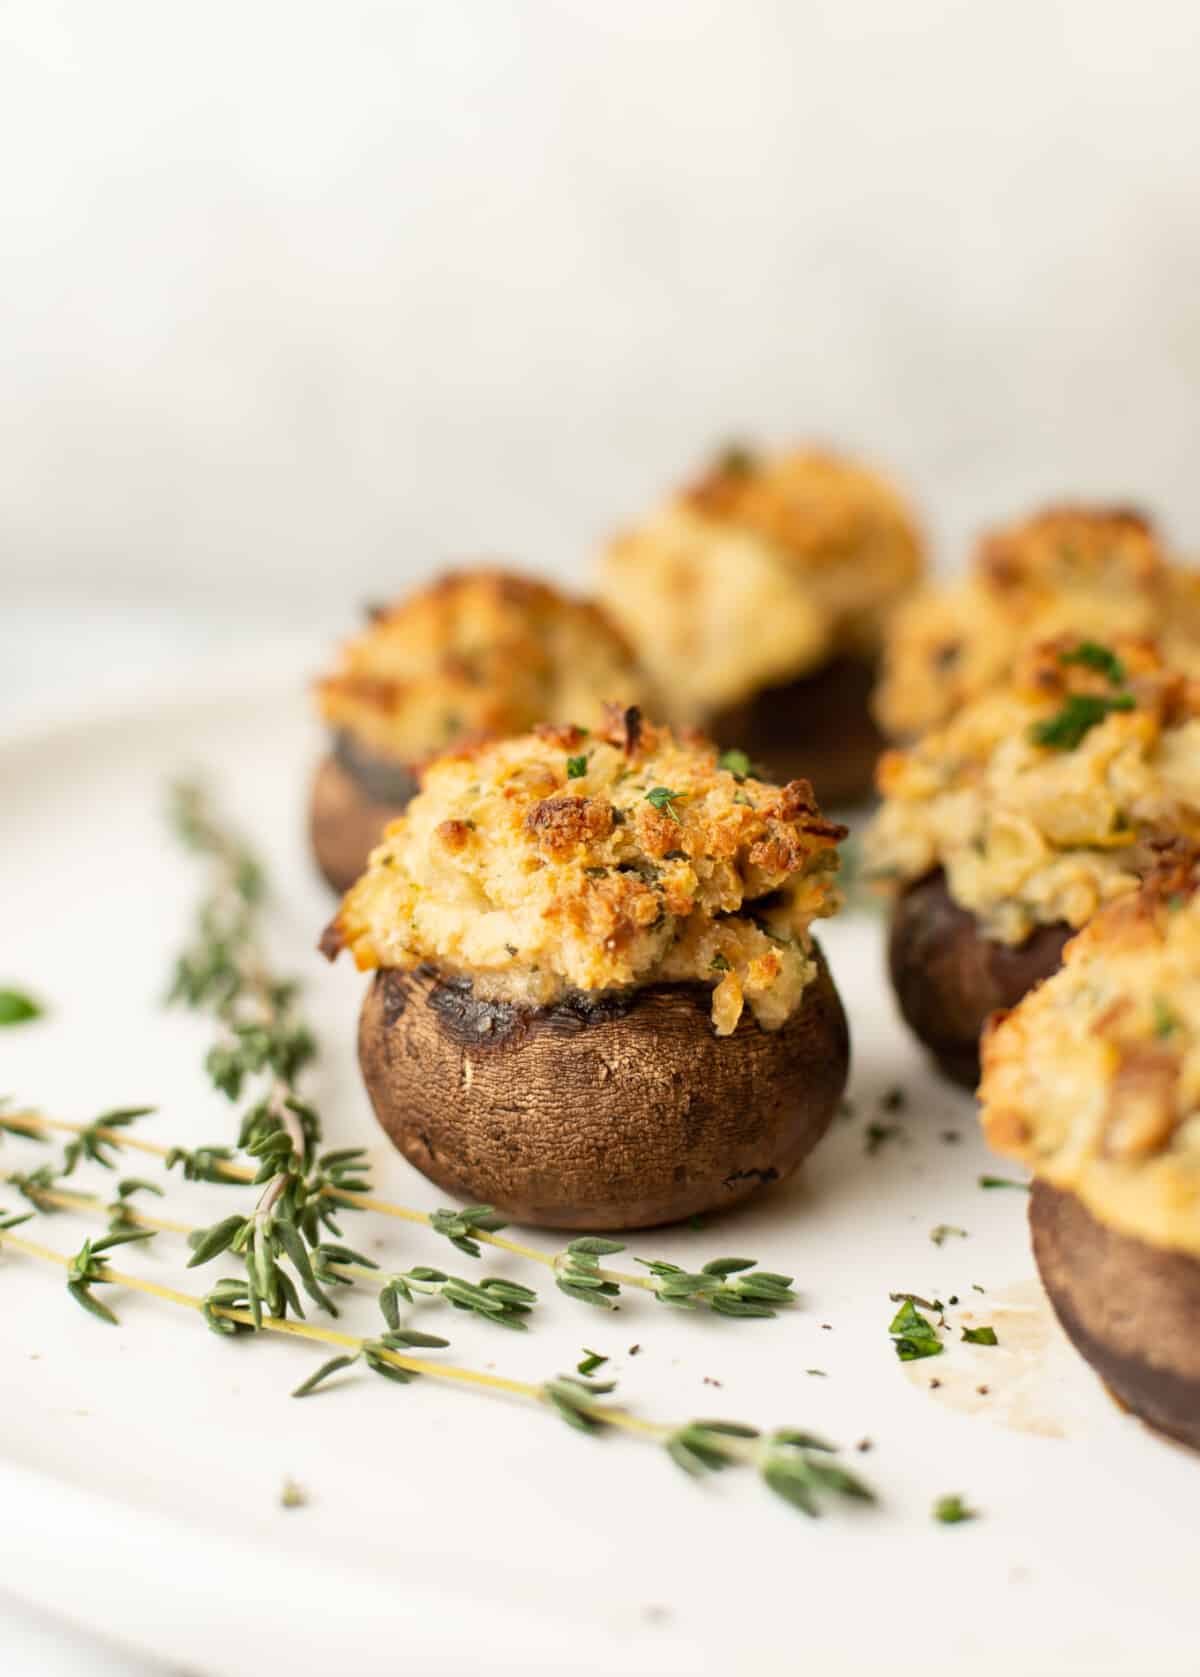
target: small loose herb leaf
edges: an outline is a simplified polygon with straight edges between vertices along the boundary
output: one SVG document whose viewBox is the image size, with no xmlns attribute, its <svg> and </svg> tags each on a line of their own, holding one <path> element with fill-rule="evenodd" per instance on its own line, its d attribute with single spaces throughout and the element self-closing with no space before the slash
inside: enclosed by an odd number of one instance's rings
<svg viewBox="0 0 1200 1677">
<path fill-rule="evenodd" d="M 940 1496 L 933 1505 L 933 1518 L 940 1523 L 949 1524 L 957 1524 L 977 1518 L 977 1511 L 969 1507 L 958 1493 Z"/>
<path fill-rule="evenodd" d="M 1106 676 L 1112 686 L 1121 688 L 1127 680 L 1125 667 L 1120 659 L 1110 648 L 1091 640 L 1083 640 L 1075 647 L 1059 654 L 1059 663 L 1068 666 L 1075 665 L 1086 666 Z"/>
<path fill-rule="evenodd" d="M 1029 731 L 1034 743 L 1050 749 L 1066 751 L 1074 750 L 1092 729 L 1114 712 L 1133 710 L 1136 702 L 1132 693 L 1121 693 L 1110 696 L 1087 694 L 1072 694 L 1067 697 L 1061 709 L 1052 716 L 1034 723 Z"/>
<path fill-rule="evenodd" d="M 588 757 L 586 753 L 567 757 L 567 773 L 568 779 L 577 779 L 586 776 L 588 765 Z"/>
<path fill-rule="evenodd" d="M 979 1187 L 986 1190 L 999 1189 L 1013 1189 L 1021 1191 L 1029 1191 L 1030 1183 L 991 1175 L 981 1175 L 978 1180 Z"/>
<path fill-rule="evenodd" d="M 303 1397 L 312 1393 L 326 1380 L 336 1373 L 351 1366 L 359 1360 L 358 1354 L 335 1356 L 322 1365 L 292 1392 L 292 1397 Z"/>
<path fill-rule="evenodd" d="M 677 800 L 681 799 L 685 794 L 673 791 L 663 786 L 658 786 L 647 792 L 646 799 L 655 809 L 668 815 L 678 824 L 682 824 L 681 819 L 675 806 Z"/>
<path fill-rule="evenodd" d="M 949 1237 L 967 1238 L 967 1231 L 960 1227 L 943 1223 L 935 1226 L 930 1233 L 930 1240 L 940 1248 Z"/>
<path fill-rule="evenodd" d="M 941 1354 L 945 1348 L 932 1323 L 918 1311 L 911 1298 L 905 1298 L 889 1326 L 897 1356 L 902 1361 L 917 1360 Z"/>
<path fill-rule="evenodd" d="M 1178 1026 L 1177 1016 L 1165 999 L 1156 995 L 1153 999 L 1153 1028 L 1155 1036 L 1160 1039 L 1164 1039 L 1172 1035 Z"/>
<path fill-rule="evenodd" d="M 583 1357 L 576 1367 L 576 1372 L 582 1376 L 590 1376 L 595 1370 L 603 1365 L 609 1360 L 607 1356 L 585 1347 Z"/>
<path fill-rule="evenodd" d="M 752 766 L 750 758 L 744 750 L 733 748 L 722 752 L 717 760 L 719 768 L 733 775 L 739 783 L 752 775 Z"/>
<path fill-rule="evenodd" d="M 17 989 L 0 987 L 0 1027 L 19 1024 L 39 1018 L 44 1010 L 36 1000 L 26 993 Z"/>
<path fill-rule="evenodd" d="M 897 1123 L 885 1123 L 871 1120 L 867 1125 L 864 1132 L 864 1151 L 870 1156 L 876 1154 L 885 1143 L 898 1137 L 902 1132 L 902 1126 Z"/>
<path fill-rule="evenodd" d="M 991 1346 L 995 1346 L 999 1344 L 994 1328 L 989 1325 L 985 1325 L 976 1328 L 962 1327 L 962 1340 L 968 1343 Z"/>
</svg>

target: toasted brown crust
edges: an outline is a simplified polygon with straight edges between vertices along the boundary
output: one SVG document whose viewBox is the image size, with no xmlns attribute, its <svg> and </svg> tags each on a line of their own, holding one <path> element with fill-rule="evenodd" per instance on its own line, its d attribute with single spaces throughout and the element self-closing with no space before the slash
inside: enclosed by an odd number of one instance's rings
<svg viewBox="0 0 1200 1677">
<path fill-rule="evenodd" d="M 1190 1254 L 1166 1250 L 1113 1230 L 1095 1218 L 1076 1195 L 1039 1180 L 1033 1184 L 1029 1214 L 1035 1256 L 1044 1285 L 1067 1336 L 1123 1405 L 1160 1432 L 1200 1450 L 1200 1342 L 1195 1327 L 1200 1318 L 1200 1260 Z"/>
<path fill-rule="evenodd" d="M 619 996 L 580 997 L 542 1010 L 479 1000 L 464 981 L 445 981 L 430 969 L 378 971 L 364 1003 L 359 1030 L 360 1063 L 377 1117 L 396 1146 L 415 1166 L 450 1193 L 496 1206 L 521 1223 L 573 1229 L 645 1228 L 731 1206 L 791 1172 L 825 1133 L 844 1089 L 850 1044 L 841 1001 L 818 951 L 819 969 L 795 1015 L 777 1032 L 762 1031 L 747 1014 L 730 1037 L 717 1037 L 708 1019 L 710 993 L 701 985 L 661 984 Z"/>
<path fill-rule="evenodd" d="M 370 851 L 375 847 L 386 825 L 403 813 L 407 799 L 389 803 L 372 798 L 361 779 L 330 755 L 321 760 L 314 780 L 310 804 L 310 838 L 319 870 L 335 892 L 344 893 L 364 870 Z M 415 777 L 409 776 L 412 794 L 417 790 Z"/>
<path fill-rule="evenodd" d="M 722 746 L 738 746 L 778 778 L 808 777 L 824 807 L 863 803 L 873 795 L 875 766 L 886 745 L 869 707 L 876 674 L 874 662 L 854 655 L 833 658 L 812 674 L 779 686 L 764 689 L 742 704 L 723 711 L 713 718 L 711 732 Z"/>
<path fill-rule="evenodd" d="M 949 1079 L 973 1090 L 980 1076 L 979 1041 L 990 1014 L 1015 1006 L 1027 992 L 1059 968 L 1072 929 L 1067 925 L 1042 926 L 1021 944 L 1009 945 L 986 936 L 974 916 L 954 901 L 940 869 L 907 887 L 895 901 L 889 937 L 889 970 L 902 1016 Z"/>
</svg>

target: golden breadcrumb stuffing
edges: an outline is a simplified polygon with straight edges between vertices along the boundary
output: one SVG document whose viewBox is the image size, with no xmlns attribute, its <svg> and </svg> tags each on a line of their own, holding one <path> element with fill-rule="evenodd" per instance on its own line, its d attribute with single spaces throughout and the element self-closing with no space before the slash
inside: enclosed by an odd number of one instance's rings
<svg viewBox="0 0 1200 1677">
<path fill-rule="evenodd" d="M 1019 653 L 1031 642 L 1070 633 L 1103 641 L 1117 635 L 1157 637 L 1171 663 L 1192 675 L 1200 675 L 1200 575 L 1167 561 L 1151 523 L 1128 509 L 1054 507 L 1018 524 L 985 534 L 978 547 L 969 577 L 953 584 L 927 587 L 901 605 L 887 625 L 880 682 L 874 706 L 883 730 L 894 739 L 910 738 L 944 722 L 960 707 L 1006 677 Z"/>
<path fill-rule="evenodd" d="M 1165 861 L 1139 892 L 1107 908 L 1067 945 L 1063 968 L 990 1026 L 983 1044 L 982 1123 L 993 1148 L 1022 1162 L 1055 1186 L 1074 1192 L 1097 1218 L 1119 1232 L 1200 1257 L 1200 878 L 1194 858 Z"/>
<path fill-rule="evenodd" d="M 681 493 L 638 529 L 613 541 L 603 563 L 602 598 L 629 635 L 677 721 L 696 723 L 766 687 L 801 677 L 839 654 L 874 655 L 885 618 L 922 572 L 922 542 L 910 508 L 884 478 L 846 460 L 812 450 L 762 458 L 731 450 L 699 483 Z"/>
<path fill-rule="evenodd" d="M 574 992 L 614 991 L 666 982 L 699 982 L 713 987 L 712 1015 L 718 1034 L 732 1033 L 747 1003 L 764 1029 L 778 1028 L 792 1014 L 816 969 L 809 931 L 813 919 L 837 911 L 837 843 L 846 830 L 824 821 L 805 780 L 778 786 L 719 766 L 715 747 L 643 721 L 637 709 L 613 706 L 598 730 L 545 726 L 519 738 L 472 746 L 438 758 L 425 769 L 421 791 L 371 856 L 367 872 L 348 893 L 324 947 L 349 947 L 359 968 L 410 968 L 428 961 L 444 973 L 470 976 L 477 994 L 541 1007 Z"/>
<path fill-rule="evenodd" d="M 1041 923 L 1084 924 L 1102 904 L 1135 889 L 1145 871 L 1147 846 L 1200 831 L 1200 685 L 1169 668 L 1151 643 L 1124 639 L 1101 643 L 1065 636 L 1027 652 L 1008 683 L 994 688 L 908 750 L 885 753 L 877 772 L 884 803 L 866 839 L 867 867 L 876 877 L 909 883 L 941 867 L 952 898 L 977 916 L 988 936 L 1015 945 Z"/>
<path fill-rule="evenodd" d="M 542 721 L 598 721 L 605 701 L 644 702 L 647 689 L 628 644 L 600 607 L 570 598 L 541 582 L 501 571 L 481 570 L 451 574 L 389 607 L 376 611 L 367 630 L 344 645 L 338 669 L 316 684 L 322 718 L 370 750 L 406 763 L 417 763 L 461 738 L 490 737 L 523 731 Z"/>
</svg>

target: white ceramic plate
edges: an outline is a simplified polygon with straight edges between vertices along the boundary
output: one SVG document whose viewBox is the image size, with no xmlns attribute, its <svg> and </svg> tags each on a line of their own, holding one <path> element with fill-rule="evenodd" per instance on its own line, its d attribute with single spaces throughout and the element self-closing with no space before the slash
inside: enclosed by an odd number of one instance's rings
<svg viewBox="0 0 1200 1677">
<path fill-rule="evenodd" d="M 853 1021 L 853 1115 L 839 1121 L 802 1176 L 702 1231 L 653 1232 L 630 1249 L 688 1263 L 735 1251 L 797 1276 L 803 1308 L 763 1324 L 676 1315 L 642 1295 L 603 1316 L 542 1288 L 539 1326 L 521 1337 L 432 1305 L 420 1320 L 454 1340 L 451 1356 L 533 1380 L 574 1367 L 585 1344 L 609 1355 L 623 1401 L 658 1419 L 710 1415 L 809 1427 L 846 1445 L 880 1492 L 880 1507 L 807 1521 L 738 1473 L 696 1486 L 655 1449 L 620 1437 L 582 1438 L 535 1408 L 424 1382 L 402 1389 L 366 1375 L 304 1403 L 286 1395 L 319 1356 L 280 1340 L 228 1343 L 145 1297 L 111 1295 L 121 1326 L 98 1325 L 71 1303 L 57 1273 L 10 1253 L 0 1261 L 4 1377 L 0 1390 L 0 1574 L 7 1590 L 133 1646 L 207 1672 L 701 1672 L 1194 1673 L 1194 1515 L 1200 1465 L 1120 1414 L 1060 1337 L 1032 1276 L 1022 1192 L 979 1189 L 988 1162 L 968 1102 L 930 1076 L 894 1016 L 882 973 L 880 921 L 862 912 L 830 925 L 822 936 Z M 314 1083 L 331 1143 L 371 1145 L 379 1193 L 428 1208 L 443 1198 L 380 1143 L 355 1071 L 352 1034 L 362 980 L 344 963 L 330 970 L 313 951 L 331 904 L 307 862 L 306 781 L 318 743 L 306 719 L 299 667 L 248 682 L 215 682 L 198 696 L 160 694 L 137 713 L 55 723 L 0 742 L 0 818 L 4 887 L 0 980 L 29 986 L 51 1006 L 46 1021 L 0 1035 L 1 1084 L 23 1101 L 78 1119 L 115 1104 L 157 1102 L 144 1134 L 191 1143 L 229 1138 L 234 1115 L 201 1076 L 204 1024 L 161 1007 L 167 971 L 188 924 L 200 876 L 163 832 L 162 797 L 169 778 L 200 769 L 267 857 L 278 896 L 274 930 L 280 964 L 303 974 L 325 1051 Z M 945 1356 L 902 1367 L 887 1337 L 892 1289 L 959 1297 Z M 446 1262 L 450 1250 L 431 1233 L 377 1217 L 348 1215 L 346 1237 L 391 1265 Z M 245 1201 L 242 1191 L 173 1182 L 172 1199 L 187 1220 L 208 1222 Z M 122 1261 L 195 1291 L 168 1237 Z M 934 1498 L 956 1490 L 981 1512 L 975 1522 L 947 1528 L 930 1519 Z M 73 1251 L 91 1225 L 65 1215 L 38 1225 L 46 1241 Z M 36 1165 L 41 1149 L 4 1140 L 4 1171 Z M 963 1322 L 994 1324 L 999 1348 L 961 1344 Z M 286 1475 L 307 1489 L 308 1506 L 287 1512 L 278 1499 Z M 900 1129 L 868 1154 L 867 1125 L 881 1121 Z M 944 1222 L 968 1231 L 935 1246 L 929 1231 Z M 879 1109 L 892 1087 L 906 1091 L 904 1112 Z M 366 1302 L 346 1312 L 351 1324 L 374 1324 Z M 539 1279 L 505 1260 L 487 1268 Z"/>
</svg>

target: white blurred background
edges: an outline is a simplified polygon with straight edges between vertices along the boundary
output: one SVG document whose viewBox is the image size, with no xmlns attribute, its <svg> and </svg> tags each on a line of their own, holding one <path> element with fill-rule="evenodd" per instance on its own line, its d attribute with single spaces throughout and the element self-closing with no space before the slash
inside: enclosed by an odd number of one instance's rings
<svg viewBox="0 0 1200 1677">
<path fill-rule="evenodd" d="M 1200 543 L 1200 475 L 1195 468 L 1200 362 L 1200 136 L 1195 7 L 1184 0 L 1008 0 L 1001 6 L 950 0 L 238 0 L 9 0 L 0 7 L 0 135 L 5 161 L 0 242 L 0 557 L 5 583 L 0 659 L 28 683 L 55 653 L 36 628 L 46 608 L 136 666 L 173 634 L 199 641 L 350 623 L 358 603 L 461 556 L 493 554 L 582 581 L 598 543 L 728 436 L 830 439 L 889 463 L 922 501 L 943 563 L 956 563 L 971 529 L 1047 495 L 1092 493 L 1147 503 L 1181 543 Z"/>
</svg>

